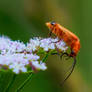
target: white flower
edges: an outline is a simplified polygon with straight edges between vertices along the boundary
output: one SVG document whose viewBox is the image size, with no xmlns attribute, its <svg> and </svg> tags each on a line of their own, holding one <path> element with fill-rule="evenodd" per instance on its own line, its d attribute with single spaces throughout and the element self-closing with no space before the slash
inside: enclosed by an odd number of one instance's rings
<svg viewBox="0 0 92 92">
<path fill-rule="evenodd" d="M 46 70 L 47 68 L 45 64 L 46 63 L 40 63 L 37 61 L 33 62 L 32 60 L 32 67 L 36 69 L 37 70 Z M 41 62 L 41 61 L 40 60 L 40 62 Z"/>
<path fill-rule="evenodd" d="M 36 37 L 32 39 L 30 39 L 30 41 L 26 46 L 23 42 L 17 41 L 13 41 L 6 37 L 0 37 L 0 68 L 4 68 L 2 66 L 6 67 L 5 66 L 9 69 L 11 69 L 14 73 L 19 74 L 21 72 L 26 72 L 28 71 L 28 67 L 26 67 L 31 65 L 32 68 L 35 72 L 35 68 L 37 70 L 46 70 L 47 68 L 45 64 L 45 63 L 42 62 L 40 58 L 41 57 L 35 54 L 38 54 L 37 51 L 39 52 L 40 50 L 38 49 L 42 48 L 42 50 L 47 52 L 48 51 L 52 50 L 56 50 L 57 48 L 62 51 L 66 51 L 68 47 L 67 47 L 66 43 L 62 40 L 58 41 L 60 40 L 57 38 L 40 38 Z"/>
<path fill-rule="evenodd" d="M 60 40 L 60 41 L 56 43 L 57 48 L 61 50 L 62 51 L 66 51 L 68 48 L 66 44 L 63 40 Z"/>
<path fill-rule="evenodd" d="M 26 50 L 30 52 L 37 50 L 40 44 L 40 39 L 38 38 L 33 38 L 35 39 L 30 39 L 30 42 L 28 43 L 27 44 Z"/>
<path fill-rule="evenodd" d="M 38 55 L 34 54 L 27 54 L 27 57 L 29 61 L 35 61 L 39 59 L 40 57 Z"/>
<path fill-rule="evenodd" d="M 40 63 L 40 69 L 42 70 L 46 70 L 47 68 L 45 63 Z M 40 60 L 40 62 L 41 62 L 41 61 Z"/>
<path fill-rule="evenodd" d="M 17 41 L 12 41 L 8 38 L 4 37 L 0 37 L 0 53 L 3 55 L 7 53 L 11 53 L 12 54 L 17 52 L 21 52 L 21 51 L 25 50 L 25 44 L 23 42 Z"/>
<path fill-rule="evenodd" d="M 25 66 L 29 64 L 29 61 L 34 61 L 39 59 L 39 56 L 31 54 L 15 54 L 12 56 L 11 54 L 12 58 L 12 62 L 10 62 L 9 68 L 14 70 L 13 71 L 13 72 L 18 73 L 21 71 L 22 72 L 27 72 L 27 67 Z"/>
<path fill-rule="evenodd" d="M 23 72 L 27 72 L 27 68 L 24 66 L 25 65 L 17 62 L 12 64 L 8 67 L 11 69 L 13 69 L 13 73 L 14 71 L 17 75 L 20 71 Z"/>
<path fill-rule="evenodd" d="M 35 55 L 31 54 L 23 54 L 19 53 L 17 54 L 12 54 L 0 55 L 0 65 L 6 65 L 10 67 L 8 68 L 13 70 L 13 73 L 14 71 L 17 75 L 20 71 L 23 72 L 27 72 L 27 68 L 26 65 L 28 65 L 30 61 L 34 61 L 33 62 L 39 59 L 39 55 L 38 57 L 35 53 Z"/>
<path fill-rule="evenodd" d="M 52 43 L 57 43 L 59 40 L 58 36 L 57 38 L 50 38 Z"/>
<path fill-rule="evenodd" d="M 48 51 L 50 49 L 55 49 L 55 47 L 54 43 L 53 43 L 51 38 L 45 38 L 47 39 L 42 39 L 41 42 L 40 47 L 41 47 L 46 51 Z"/>
<path fill-rule="evenodd" d="M 19 41 L 11 41 L 9 44 L 10 48 L 9 49 L 9 53 L 21 52 L 26 49 L 26 47 L 24 43 Z"/>
<path fill-rule="evenodd" d="M 1 38 L 0 36 L 0 52 L 1 54 L 5 54 L 10 47 L 9 46 L 10 39 L 6 37 L 2 36 Z"/>
</svg>

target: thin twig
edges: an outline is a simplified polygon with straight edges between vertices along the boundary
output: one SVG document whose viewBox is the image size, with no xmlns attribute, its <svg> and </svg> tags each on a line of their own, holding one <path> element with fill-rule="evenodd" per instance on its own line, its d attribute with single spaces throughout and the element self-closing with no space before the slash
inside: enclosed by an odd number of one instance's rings
<svg viewBox="0 0 92 92">
<path fill-rule="evenodd" d="M 49 55 L 49 53 L 47 53 L 43 59 L 42 62 L 46 62 L 47 59 Z"/>
<path fill-rule="evenodd" d="M 5 92 L 9 92 L 10 89 L 16 78 L 16 74 L 13 74 L 13 77 L 11 81 L 5 91 Z"/>
<path fill-rule="evenodd" d="M 20 92 L 23 88 L 29 81 L 30 79 L 31 81 L 32 73 L 30 73 L 29 77 L 25 80 L 15 92 Z"/>
</svg>

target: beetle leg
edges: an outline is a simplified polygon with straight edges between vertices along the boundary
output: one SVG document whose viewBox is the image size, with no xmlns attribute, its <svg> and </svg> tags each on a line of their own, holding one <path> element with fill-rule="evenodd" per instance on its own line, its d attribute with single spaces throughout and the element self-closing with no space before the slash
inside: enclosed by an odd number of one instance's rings
<svg viewBox="0 0 92 92">
<path fill-rule="evenodd" d="M 59 55 L 59 56 L 61 55 L 57 52 L 55 53 L 50 54 L 53 55 Z"/>
<path fill-rule="evenodd" d="M 52 34 L 52 31 L 50 31 L 48 35 L 50 38 Z"/>
<path fill-rule="evenodd" d="M 65 55 L 69 57 L 69 54 L 65 52 L 61 54 L 60 56 L 61 60 L 64 54 Z"/>
</svg>

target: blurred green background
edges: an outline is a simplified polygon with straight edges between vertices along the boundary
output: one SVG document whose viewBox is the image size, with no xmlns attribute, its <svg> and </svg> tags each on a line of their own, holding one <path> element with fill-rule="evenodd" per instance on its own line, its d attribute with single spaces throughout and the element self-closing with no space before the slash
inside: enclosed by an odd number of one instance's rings
<svg viewBox="0 0 92 92">
<path fill-rule="evenodd" d="M 20 91 L 23 92 L 92 92 L 92 23 L 92 1 L 90 0 L 0 0 L 0 35 L 4 35 L 9 36 L 11 39 L 16 40 L 20 40 L 24 42 L 26 42 L 32 37 L 36 36 L 47 37 L 49 32 L 47 26 L 46 28 L 45 23 L 49 21 L 53 21 L 53 20 L 61 24 L 65 27 L 69 29 L 76 34 L 80 38 L 81 44 L 81 49 L 77 57 L 77 65 L 74 71 L 70 77 L 62 87 L 61 88 L 59 84 L 62 79 L 63 79 L 62 70 L 62 63 L 61 65 L 58 58 L 50 57 L 47 62 L 48 69 L 45 71 L 38 72 L 38 73 L 33 75 L 32 80 L 30 80 L 26 86 Z M 10 92 L 14 92 L 14 88 L 16 89 L 28 76 L 29 75 L 24 75 L 20 74 L 22 75 L 18 75 L 15 81 L 10 90 Z M 8 84 L 12 77 L 12 74 L 6 73 L 6 75 L 1 72 L 0 77 L 1 80 L 0 81 L 5 82 L 3 83 Z M 0 90 L 0 92 L 3 92 L 5 85 L 0 85 L 0 88 L 2 88 L 2 90 Z M 2 77 L 6 79 L 2 80 Z"/>
</svg>

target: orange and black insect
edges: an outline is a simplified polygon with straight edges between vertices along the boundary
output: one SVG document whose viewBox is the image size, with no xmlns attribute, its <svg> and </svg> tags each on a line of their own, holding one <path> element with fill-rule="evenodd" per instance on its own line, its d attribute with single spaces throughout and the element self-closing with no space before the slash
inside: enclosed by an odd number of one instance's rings
<svg viewBox="0 0 92 92">
<path fill-rule="evenodd" d="M 64 53 L 60 56 L 63 56 L 65 54 L 68 56 L 73 58 L 74 60 L 74 64 L 73 62 L 72 68 L 70 73 L 65 79 L 63 82 L 64 83 L 69 77 L 73 71 L 76 63 L 76 56 L 78 53 L 80 49 L 80 41 L 78 37 L 73 33 L 59 24 L 55 22 L 47 22 L 46 24 L 47 26 L 50 30 L 50 36 L 52 32 L 54 34 L 61 40 L 63 39 L 65 43 L 66 41 L 66 44 L 70 47 L 71 51 L 71 53 L 70 54 L 66 53 Z"/>
</svg>

